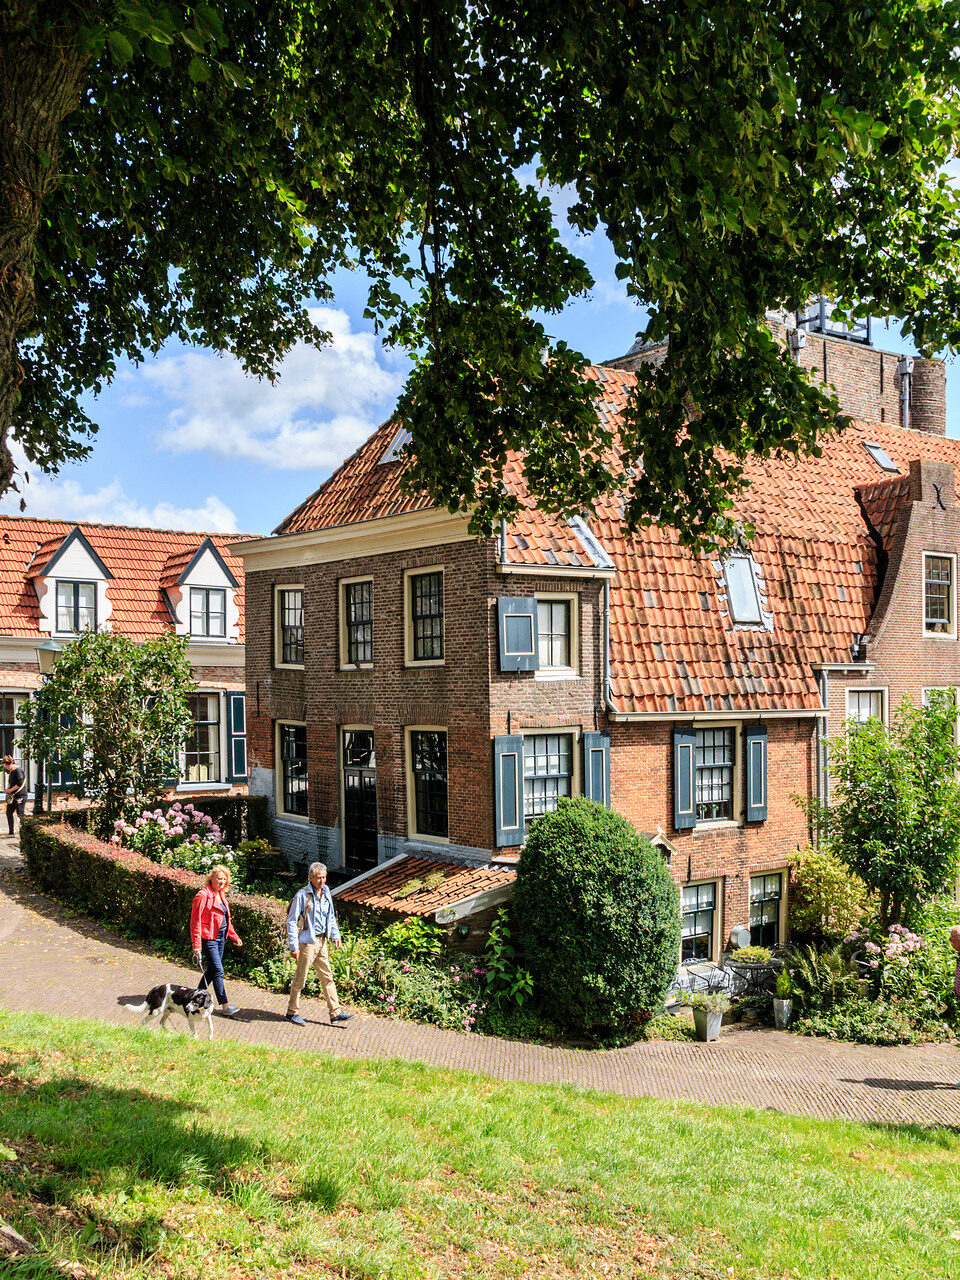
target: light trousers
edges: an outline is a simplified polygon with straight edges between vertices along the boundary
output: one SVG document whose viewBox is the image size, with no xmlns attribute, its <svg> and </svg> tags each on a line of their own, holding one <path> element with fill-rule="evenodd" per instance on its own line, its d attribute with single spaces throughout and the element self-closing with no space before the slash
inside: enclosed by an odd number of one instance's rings
<svg viewBox="0 0 960 1280">
<path fill-rule="evenodd" d="M 300 944 L 296 971 L 291 988 L 287 1012 L 288 1016 L 299 1012 L 299 999 L 309 970 L 312 966 L 318 975 L 331 1018 L 337 1014 L 340 1008 L 337 990 L 329 960 L 327 939 L 314 944 Z"/>
</svg>

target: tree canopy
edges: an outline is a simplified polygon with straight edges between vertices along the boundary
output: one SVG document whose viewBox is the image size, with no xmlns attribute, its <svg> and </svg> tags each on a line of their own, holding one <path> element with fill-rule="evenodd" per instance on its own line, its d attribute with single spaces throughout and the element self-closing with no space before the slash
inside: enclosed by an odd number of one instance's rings
<svg viewBox="0 0 960 1280">
<path fill-rule="evenodd" d="M 110 379 L 121 356 L 138 360 L 172 337 L 234 353 L 252 373 L 270 376 L 294 340 L 320 341 L 304 303 L 329 297 L 332 273 L 352 263 L 371 277 L 367 316 L 414 360 L 398 410 L 412 430 L 415 476 L 443 504 L 472 507 L 478 532 L 514 502 L 500 482 L 506 450 L 524 450 L 529 484 L 544 505 L 565 513 L 588 510 L 599 492 L 621 490 L 628 524 L 661 518 L 692 539 L 712 537 L 746 454 L 812 450 L 839 411 L 769 335 L 765 312 L 827 294 L 845 315 L 897 314 L 923 351 L 960 348 L 960 204 L 943 168 L 957 147 L 958 0 L 808 0 L 801 9 L 782 0 L 480 0 L 213 0 L 195 5 L 149 0 L 0 0 L 0 430 L 19 439 L 31 463 L 50 469 L 83 452 L 92 428 L 77 399 Z M 593 286 L 586 264 L 562 242 L 543 183 L 568 194 L 573 227 L 609 237 L 626 290 L 651 316 L 643 335 L 671 344 L 660 371 L 640 370 L 614 457 L 578 352 L 548 338 L 533 313 L 552 313 Z M 0 487 L 14 478 L 5 453 Z"/>
</svg>

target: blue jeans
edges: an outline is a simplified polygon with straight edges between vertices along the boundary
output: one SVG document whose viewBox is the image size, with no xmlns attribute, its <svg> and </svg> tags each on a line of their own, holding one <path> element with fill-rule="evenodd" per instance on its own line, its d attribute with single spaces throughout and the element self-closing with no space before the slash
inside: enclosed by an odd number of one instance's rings
<svg viewBox="0 0 960 1280">
<path fill-rule="evenodd" d="M 216 939 L 203 939 L 201 945 L 203 964 L 203 976 L 197 988 L 201 990 L 206 989 L 208 985 L 212 985 L 217 999 L 221 1005 L 228 1004 L 224 984 L 223 956 L 226 940 L 227 927 L 225 921 Z"/>
</svg>

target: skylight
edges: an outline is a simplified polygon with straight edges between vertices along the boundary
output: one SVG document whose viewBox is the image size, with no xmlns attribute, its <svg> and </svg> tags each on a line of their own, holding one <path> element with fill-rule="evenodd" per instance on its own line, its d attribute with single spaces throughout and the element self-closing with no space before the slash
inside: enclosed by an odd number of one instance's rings
<svg viewBox="0 0 960 1280">
<path fill-rule="evenodd" d="M 411 434 L 409 430 L 405 428 L 400 428 L 389 447 L 380 460 L 381 465 L 397 460 L 400 456 L 401 452 L 411 439 Z"/>
<path fill-rule="evenodd" d="M 862 443 L 871 456 L 883 470 L 895 474 L 899 474 L 899 469 L 897 465 L 889 456 L 879 443 L 864 440 Z"/>
<path fill-rule="evenodd" d="M 747 556 L 732 556 L 724 562 L 724 572 L 726 581 L 728 605 L 731 617 L 735 623 L 759 625 L 763 623 L 763 618 L 753 560 Z"/>
</svg>

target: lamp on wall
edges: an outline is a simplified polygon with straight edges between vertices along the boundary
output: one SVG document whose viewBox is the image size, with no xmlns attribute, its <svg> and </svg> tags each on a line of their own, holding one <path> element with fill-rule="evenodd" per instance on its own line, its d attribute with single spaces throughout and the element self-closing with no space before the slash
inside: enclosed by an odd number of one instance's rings
<svg viewBox="0 0 960 1280">
<path fill-rule="evenodd" d="M 52 638 L 37 645 L 36 650 L 38 665 L 43 685 L 53 673 L 58 658 L 63 648 Z M 37 763 L 37 774 L 34 799 L 34 814 L 42 814 L 44 810 L 43 799 L 45 762 L 42 758 Z M 47 808 L 50 808 L 51 800 L 52 778 L 48 778 L 47 791 Z M 42 686 L 38 695 L 41 705 L 39 714 L 45 715 L 42 705 Z"/>
</svg>

